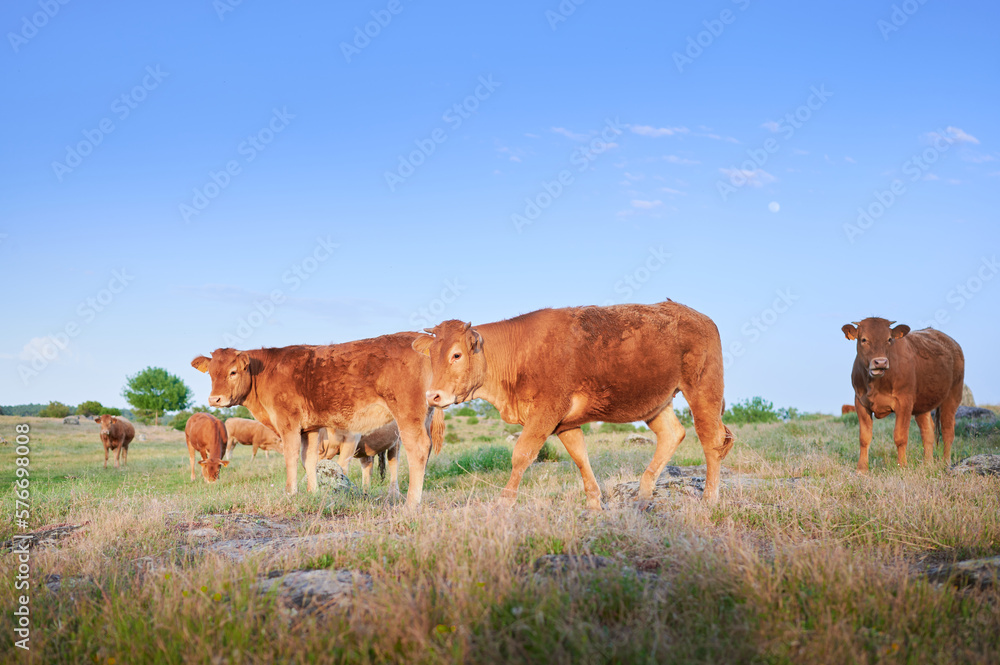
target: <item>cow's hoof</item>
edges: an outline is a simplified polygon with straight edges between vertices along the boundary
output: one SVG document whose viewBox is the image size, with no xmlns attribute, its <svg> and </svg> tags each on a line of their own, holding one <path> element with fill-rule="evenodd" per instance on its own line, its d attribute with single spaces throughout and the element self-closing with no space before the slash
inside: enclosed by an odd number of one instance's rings
<svg viewBox="0 0 1000 665">
<path fill-rule="evenodd" d="M 653 507 L 653 502 L 649 499 L 639 499 L 634 505 L 636 509 L 640 512 L 650 512 Z"/>
</svg>

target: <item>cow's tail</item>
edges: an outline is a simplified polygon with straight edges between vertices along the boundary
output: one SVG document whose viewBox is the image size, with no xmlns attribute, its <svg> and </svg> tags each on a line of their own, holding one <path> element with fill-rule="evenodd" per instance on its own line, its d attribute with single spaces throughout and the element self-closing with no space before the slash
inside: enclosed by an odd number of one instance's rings
<svg viewBox="0 0 1000 665">
<path fill-rule="evenodd" d="M 720 451 L 720 461 L 725 458 L 732 449 L 736 441 L 734 433 L 729 427 L 722 423 L 725 433 L 723 442 Z M 721 415 L 725 413 L 725 401 L 723 398 L 722 403 L 722 407 L 720 417 L 720 423 L 721 421 Z"/>
<path fill-rule="evenodd" d="M 378 469 L 381 480 L 384 480 L 386 476 L 386 452 L 384 450 L 378 453 Z"/>
<path fill-rule="evenodd" d="M 434 408 L 429 431 L 432 449 L 435 454 L 440 454 L 445 436 L 445 429 L 444 410 L 440 408 Z"/>
<path fill-rule="evenodd" d="M 934 425 L 935 433 L 935 446 L 941 441 L 942 437 L 942 433 L 940 413 L 940 407 L 937 408 L 932 411 L 932 417 Z"/>
</svg>

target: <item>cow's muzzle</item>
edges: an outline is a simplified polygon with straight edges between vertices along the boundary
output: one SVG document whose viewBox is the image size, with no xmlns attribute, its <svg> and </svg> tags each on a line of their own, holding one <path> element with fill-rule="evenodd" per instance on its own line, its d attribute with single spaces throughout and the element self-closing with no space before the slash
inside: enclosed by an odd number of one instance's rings
<svg viewBox="0 0 1000 665">
<path fill-rule="evenodd" d="M 230 405 L 228 400 L 221 395 L 210 395 L 208 401 L 210 406 L 218 408 L 222 408 L 227 407 Z"/>
<path fill-rule="evenodd" d="M 886 372 L 889 368 L 889 363 L 888 358 L 884 357 L 871 359 L 869 366 L 869 371 L 872 376 L 880 376 Z"/>
<path fill-rule="evenodd" d="M 444 407 L 449 406 L 455 403 L 455 395 L 438 390 L 428 390 L 425 394 L 428 405 L 435 407 Z"/>
</svg>

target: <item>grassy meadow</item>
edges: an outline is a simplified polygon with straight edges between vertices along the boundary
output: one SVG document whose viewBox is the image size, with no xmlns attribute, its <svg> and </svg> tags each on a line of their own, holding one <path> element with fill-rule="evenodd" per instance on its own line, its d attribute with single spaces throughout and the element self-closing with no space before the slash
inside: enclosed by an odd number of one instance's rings
<svg viewBox="0 0 1000 665">
<path fill-rule="evenodd" d="M 137 425 L 145 440 L 132 442 L 128 469 L 103 469 L 103 452 L 95 424 L 64 425 L 58 420 L 1 416 L 0 432 L 11 444 L 0 448 L 0 481 L 13 490 L 15 424 L 31 424 L 31 531 L 59 524 L 85 525 L 70 536 L 31 551 L 31 652 L 12 647 L 15 623 L 11 611 L 2 612 L 0 662 L 65 663 L 468 663 L 1000 663 L 1000 587 L 970 588 L 931 582 L 921 572 L 929 564 L 1000 555 L 1000 477 L 952 477 L 939 464 L 924 466 L 918 430 L 911 426 L 908 469 L 897 468 L 890 421 L 876 422 L 869 477 L 856 475 L 857 427 L 831 417 L 734 428 L 738 443 L 725 461 L 721 501 L 714 507 L 680 494 L 667 507 L 645 512 L 608 500 L 615 484 L 637 480 L 652 456 L 653 446 L 626 442 L 627 433 L 588 433 L 590 458 L 609 505 L 602 513 L 587 512 L 579 472 L 555 438 L 525 476 L 517 506 L 508 512 L 493 504 L 509 473 L 511 444 L 501 421 L 453 416 L 446 421 L 452 441 L 429 464 L 422 509 L 412 512 L 387 497 L 386 483 L 375 477 L 372 493 L 306 493 L 302 472 L 299 495 L 285 497 L 283 459 L 276 454 L 250 462 L 250 447 L 239 446 L 217 484 L 191 481 L 182 432 Z M 275 569 L 346 569 L 371 575 L 372 589 L 358 592 L 347 610 L 290 616 L 279 609 L 275 596 L 255 593 L 250 581 Z M 190 525 L 207 525 L 227 537 L 228 513 L 252 514 L 281 525 L 292 535 L 343 533 L 352 537 L 293 551 L 278 564 L 254 555 L 238 562 L 195 548 Z M 535 560 L 546 554 L 597 555 L 614 564 L 557 575 L 535 573 Z M 978 453 L 1000 453 L 1000 433 L 955 440 L 953 462 Z M 670 463 L 683 466 L 705 463 L 692 428 Z M 11 574 L 0 592 L 0 606 L 13 609 L 18 601 Z M 63 589 L 54 593 L 43 584 L 48 575 L 62 575 Z M 0 525 L 0 541 L 17 532 L 10 517 Z M 0 554 L 7 571 L 17 568 L 13 553 Z M 352 461 L 350 477 L 360 487 L 360 466 Z M 405 456 L 400 465 L 401 490 L 407 486 Z M 7 516 L 14 513 L 14 492 L 7 491 Z"/>
</svg>

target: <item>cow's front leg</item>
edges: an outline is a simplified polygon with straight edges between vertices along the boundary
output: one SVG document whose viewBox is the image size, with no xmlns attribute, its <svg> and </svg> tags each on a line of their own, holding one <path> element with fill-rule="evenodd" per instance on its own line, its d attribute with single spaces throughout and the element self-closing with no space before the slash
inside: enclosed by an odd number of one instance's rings
<svg viewBox="0 0 1000 665">
<path fill-rule="evenodd" d="M 602 510 L 600 487 L 591 467 L 585 445 L 582 429 L 576 428 L 563 432 L 558 435 L 561 441 L 580 471 L 583 481 L 584 490 L 587 497 L 588 508 L 592 510 Z M 537 456 L 537 449 L 534 454 Z"/>
<path fill-rule="evenodd" d="M 317 468 L 319 457 L 319 431 L 315 431 L 302 435 L 302 456 L 307 478 L 307 491 L 314 492 L 318 491 L 317 472 Z"/>
<path fill-rule="evenodd" d="M 856 399 L 855 403 L 857 416 L 859 421 L 859 438 L 860 448 L 857 469 L 859 473 L 868 473 L 869 469 L 869 449 L 873 436 L 873 425 L 872 412 L 858 400 Z"/>
<path fill-rule="evenodd" d="M 512 471 L 509 481 L 501 493 L 500 503 L 511 508 L 517 500 L 518 489 L 524 473 L 528 467 L 537 457 L 539 451 L 554 428 L 529 422 L 524 427 L 515 444 L 512 456 Z M 599 492 L 598 488 L 597 509 L 600 509 Z"/>
<path fill-rule="evenodd" d="M 362 488 L 363 492 L 368 493 L 370 489 L 371 483 L 372 468 L 374 463 L 374 458 L 370 456 L 366 456 L 360 459 L 362 470 Z"/>
<path fill-rule="evenodd" d="M 925 466 L 933 463 L 933 450 L 936 437 L 934 425 L 931 411 L 914 416 L 920 430 L 923 445 L 924 461 Z"/>
<path fill-rule="evenodd" d="M 120 445 L 115 449 L 116 455 L 115 464 L 115 468 L 118 469 L 120 468 L 120 462 L 122 446 Z"/>
<path fill-rule="evenodd" d="M 401 442 L 407 454 L 409 473 L 409 481 L 406 504 L 407 508 L 414 508 L 420 505 L 426 464 L 429 456 L 431 443 L 430 438 L 424 426 L 425 408 L 421 405 L 413 410 L 408 417 L 396 417 L 399 426 Z"/>
<path fill-rule="evenodd" d="M 282 435 L 283 451 L 286 467 L 286 494 L 293 495 L 297 493 L 297 467 L 299 459 L 299 452 L 301 445 L 302 434 L 300 428 L 296 427 L 287 429 Z"/>
<path fill-rule="evenodd" d="M 903 467 L 907 467 L 906 450 L 908 439 L 912 407 L 907 406 L 898 409 L 895 413 L 896 419 L 893 436 L 897 451 L 897 458 L 899 466 Z"/>
<path fill-rule="evenodd" d="M 104 469 L 107 469 L 107 465 L 109 456 L 109 448 L 106 444 L 104 447 L 105 456 L 104 465 Z"/>
</svg>

